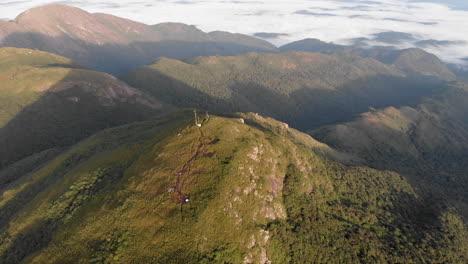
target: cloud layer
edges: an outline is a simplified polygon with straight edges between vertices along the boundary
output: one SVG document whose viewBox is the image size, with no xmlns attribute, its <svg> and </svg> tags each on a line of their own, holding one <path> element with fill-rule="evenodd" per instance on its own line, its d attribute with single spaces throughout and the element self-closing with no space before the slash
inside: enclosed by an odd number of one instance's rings
<svg viewBox="0 0 468 264">
<path fill-rule="evenodd" d="M 196 25 L 204 31 L 222 30 L 253 35 L 260 32 L 270 41 L 278 45 L 305 38 L 316 38 L 346 45 L 352 39 L 363 37 L 374 39 L 374 44 L 390 45 L 390 43 L 381 43 L 375 40 L 375 34 L 392 31 L 410 33 L 415 39 L 391 44 L 403 48 L 414 46 L 417 41 L 429 40 L 438 41 L 438 45 L 425 45 L 425 49 L 437 55 L 446 61 L 456 63 L 467 63 L 460 58 L 468 58 L 468 35 L 464 33 L 463 25 L 468 25 L 468 11 L 463 11 L 468 5 L 459 0 L 376 0 L 369 1 L 361 0 L 196 0 L 156 0 L 152 1 L 132 0 L 95 1 L 87 0 L 36 0 L 32 1 L 12 0 L 3 0 L 0 4 L 0 18 L 13 18 L 20 13 L 32 7 L 49 3 L 59 3 L 73 5 L 91 12 L 107 13 L 150 24 L 172 21 Z"/>
</svg>

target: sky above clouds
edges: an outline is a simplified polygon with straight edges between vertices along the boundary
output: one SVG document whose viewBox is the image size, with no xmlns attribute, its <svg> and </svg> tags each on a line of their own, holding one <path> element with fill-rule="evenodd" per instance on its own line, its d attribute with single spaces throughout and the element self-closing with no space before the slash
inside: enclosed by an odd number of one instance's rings
<svg viewBox="0 0 468 264">
<path fill-rule="evenodd" d="M 267 40 L 279 46 L 289 42 L 306 38 L 315 38 L 342 44 L 350 43 L 351 38 L 368 37 L 368 43 L 379 45 L 390 45 L 373 35 L 380 32 L 395 31 L 413 34 L 391 44 L 403 48 L 419 45 L 421 40 L 437 40 L 426 42 L 424 48 L 449 62 L 460 63 L 467 62 L 462 58 L 468 58 L 468 36 L 466 28 L 468 24 L 468 0 L 462 0 L 197 0 L 115 0 L 111 1 L 101 0 L 0 0 L 0 18 L 12 19 L 22 12 L 32 7 L 50 3 L 58 3 L 67 4 L 82 8 L 90 12 L 98 12 L 107 13 L 149 24 L 155 24 L 163 22 L 181 22 L 195 25 L 205 31 L 222 30 L 253 35 L 260 32 L 267 33 L 281 33 L 276 36 L 272 35 L 261 35 L 273 37 Z"/>
</svg>

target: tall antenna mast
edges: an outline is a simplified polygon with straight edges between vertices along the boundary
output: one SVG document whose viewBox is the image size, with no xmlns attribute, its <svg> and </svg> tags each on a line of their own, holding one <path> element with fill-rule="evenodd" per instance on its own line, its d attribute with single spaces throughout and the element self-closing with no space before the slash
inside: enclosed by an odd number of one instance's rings
<svg viewBox="0 0 468 264">
<path fill-rule="evenodd" d="M 194 109 L 193 108 L 194 116 L 195 125 L 198 125 L 198 120 L 197 111 L 198 110 Z"/>
<path fill-rule="evenodd" d="M 199 127 L 201 127 L 201 123 L 199 123 L 199 118 L 197 114 L 197 110 L 195 109 L 193 110 L 194 114 L 194 118 L 195 124 L 196 125 Z"/>
</svg>

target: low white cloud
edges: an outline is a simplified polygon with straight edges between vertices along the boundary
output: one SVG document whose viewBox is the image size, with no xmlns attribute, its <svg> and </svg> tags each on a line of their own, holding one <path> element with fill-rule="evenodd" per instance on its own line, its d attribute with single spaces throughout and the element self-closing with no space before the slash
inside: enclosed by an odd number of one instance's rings
<svg viewBox="0 0 468 264">
<path fill-rule="evenodd" d="M 370 37 L 377 32 L 394 31 L 410 33 L 422 40 L 429 39 L 455 41 L 460 44 L 443 47 L 433 47 L 425 48 L 448 62 L 462 63 L 461 58 L 468 57 L 468 34 L 465 34 L 463 25 L 468 25 L 468 11 L 457 10 L 439 3 L 428 3 L 418 0 L 374 0 L 370 1 L 358 0 L 267 0 L 260 1 L 248 0 L 157 0 L 153 1 L 131 0 L 96 1 L 86 0 L 61 0 L 7 1 L 1 0 L 0 5 L 0 17 L 13 18 L 20 13 L 32 7 L 50 3 L 60 3 L 73 5 L 84 9 L 90 12 L 103 12 L 150 24 L 172 21 L 196 25 L 204 31 L 222 30 L 253 35 L 258 32 L 275 33 L 280 33 L 276 39 L 267 39 L 277 45 L 281 45 L 289 42 L 306 38 L 317 38 L 325 41 L 346 44 L 349 39 L 361 37 Z M 430 2 L 445 2 L 434 0 L 426 0 Z M 405 46 L 412 46 L 412 43 L 406 43 Z"/>
</svg>

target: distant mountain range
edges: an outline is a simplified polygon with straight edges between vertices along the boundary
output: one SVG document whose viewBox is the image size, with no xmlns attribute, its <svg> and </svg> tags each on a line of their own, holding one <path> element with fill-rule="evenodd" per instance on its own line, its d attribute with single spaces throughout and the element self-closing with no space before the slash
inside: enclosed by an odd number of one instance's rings
<svg viewBox="0 0 468 264">
<path fill-rule="evenodd" d="M 52 4 L 31 9 L 21 14 L 13 22 L 0 21 L 0 45 L 41 50 L 62 55 L 94 69 L 118 75 L 142 65 L 151 63 L 156 58 L 162 56 L 180 59 L 210 55 L 230 55 L 253 51 L 264 52 L 277 50 L 273 45 L 263 40 L 244 35 L 218 31 L 209 33 L 205 33 L 192 26 L 175 23 L 166 23 L 151 26 L 106 14 L 91 14 L 78 8 L 57 4 Z"/>
<path fill-rule="evenodd" d="M 386 64 L 390 64 L 403 71 L 409 74 L 427 75 L 432 75 L 444 80 L 455 80 L 456 77 L 454 73 L 449 70 L 447 66 L 434 55 L 417 48 L 398 50 L 392 47 L 383 47 L 379 46 L 375 47 L 363 47 L 359 45 L 347 46 L 324 42 L 317 39 L 305 39 L 282 46 L 279 50 L 286 51 L 294 50 L 297 51 L 303 51 L 325 53 L 335 53 L 337 52 L 348 53 L 364 57 L 370 57 Z"/>
<path fill-rule="evenodd" d="M 279 48 L 253 37 L 225 32 L 204 33 L 193 26 L 176 23 L 167 23 L 150 26 L 105 14 L 91 14 L 77 8 L 61 5 L 49 5 L 26 11 L 12 22 L 0 21 L 0 44 L 0 61 L 0 264 L 27 263 L 433 263 L 466 263 L 468 258 L 467 220 L 468 216 L 468 88 L 463 69 L 446 65 L 435 56 L 421 49 L 398 50 L 386 47 L 343 46 L 308 38 Z"/>
<path fill-rule="evenodd" d="M 326 54 L 291 51 L 274 54 L 251 53 L 233 57 L 201 57 L 184 61 L 163 58 L 150 66 L 145 66 L 131 72 L 123 78 L 126 82 L 147 92 L 166 103 L 180 107 L 197 107 L 219 113 L 226 113 L 240 111 L 250 111 L 277 118 L 303 130 L 307 130 L 328 124 L 348 120 L 358 114 L 366 111 L 370 107 L 416 104 L 421 97 L 430 95 L 444 86 L 439 78 L 451 80 L 455 77 L 443 63 L 432 55 L 419 50 L 404 50 L 397 53 L 394 60 L 385 64 L 373 59 L 360 57 L 348 52 Z"/>
</svg>

